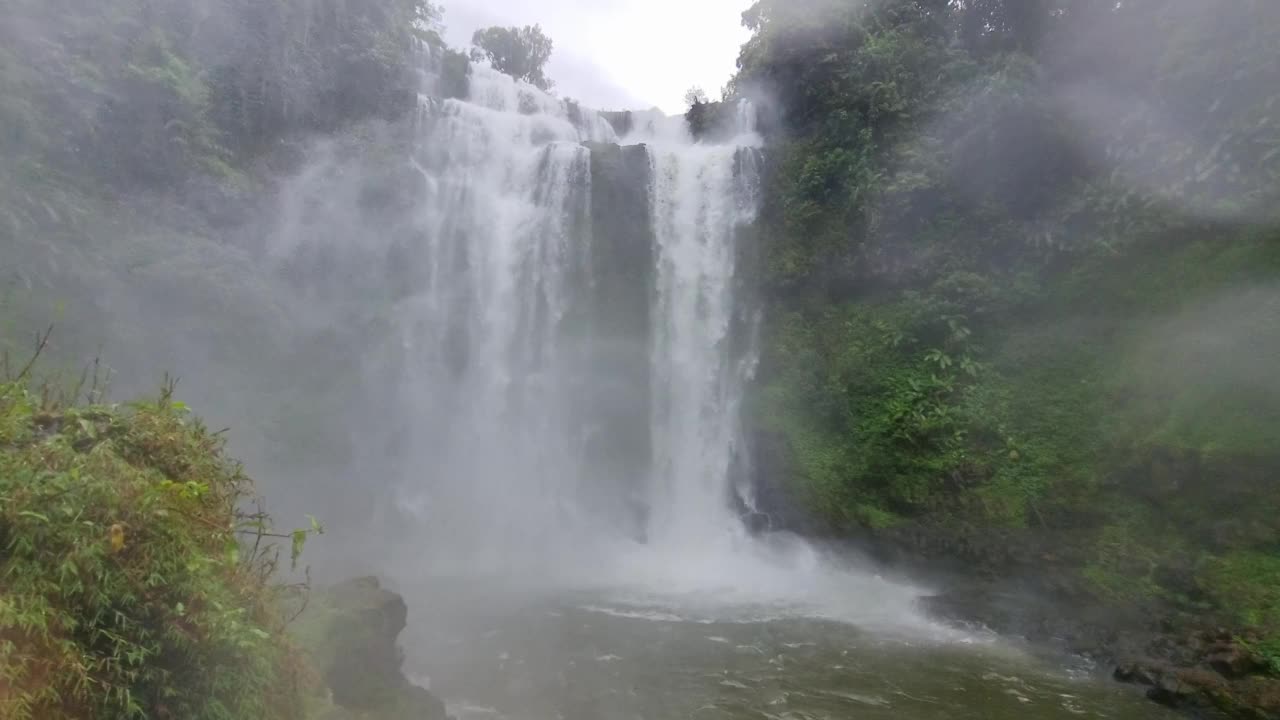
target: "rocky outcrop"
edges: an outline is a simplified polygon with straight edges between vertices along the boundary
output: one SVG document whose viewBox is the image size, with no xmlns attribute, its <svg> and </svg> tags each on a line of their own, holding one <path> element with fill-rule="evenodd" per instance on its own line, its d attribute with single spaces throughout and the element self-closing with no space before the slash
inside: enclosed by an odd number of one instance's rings
<svg viewBox="0 0 1280 720">
<path fill-rule="evenodd" d="M 1188 635 L 1164 635 L 1152 642 L 1142 656 L 1121 661 L 1113 673 L 1116 680 L 1146 687 L 1146 697 L 1167 706 L 1191 711 L 1203 716 L 1268 720 L 1280 717 L 1280 679 L 1271 673 L 1269 663 L 1250 649 L 1229 631 L 1218 630 L 1194 632 Z"/>
<path fill-rule="evenodd" d="M 961 572 L 940 580 L 941 593 L 923 600 L 926 611 L 948 621 L 977 624 L 1042 645 L 1092 659 L 1100 668 L 1111 669 L 1114 680 L 1143 687 L 1147 698 L 1197 717 L 1236 720 L 1280 720 L 1280 679 L 1270 661 L 1254 650 L 1258 639 L 1245 631 L 1203 628 L 1202 619 L 1159 604 L 1135 605 L 1109 604 L 1092 597 L 1074 582 L 1068 572 L 1050 562 L 1042 574 L 1026 572 L 1016 576 L 981 576 Z M 899 560 L 910 552 L 899 548 Z"/>
<path fill-rule="evenodd" d="M 608 122 L 618 136 L 623 137 L 631 133 L 634 128 L 634 119 L 632 111 L 602 111 L 598 114 Z"/>
<path fill-rule="evenodd" d="M 447 720 L 445 705 L 425 689 L 411 683 L 401 671 L 403 658 L 396 639 L 407 624 L 407 607 L 402 597 L 382 587 L 376 578 L 369 577 L 348 581 L 314 594 L 297 625 L 296 634 L 309 655 L 328 696 L 322 706 L 309 715 L 318 720 Z"/>
</svg>

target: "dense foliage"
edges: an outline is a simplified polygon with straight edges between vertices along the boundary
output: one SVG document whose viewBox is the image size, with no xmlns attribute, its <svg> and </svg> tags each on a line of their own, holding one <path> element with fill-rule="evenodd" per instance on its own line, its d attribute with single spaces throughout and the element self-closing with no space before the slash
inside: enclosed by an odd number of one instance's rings
<svg viewBox="0 0 1280 720">
<path fill-rule="evenodd" d="M 554 43 L 538 25 L 522 27 L 492 27 L 475 31 L 472 41 L 476 48 L 476 59 L 486 59 L 499 71 L 544 90 L 550 90 L 554 83 L 545 76 L 544 68 L 553 51 Z"/>
<path fill-rule="evenodd" d="M 291 132 L 333 129 L 360 116 L 401 114 L 414 106 L 416 83 L 410 60 L 419 42 L 440 43 L 432 28 L 438 11 L 424 0 L 381 0 L 377 2 L 220 0 L 204 3 L 154 3 L 126 0 L 87 3 L 70 0 L 7 0 L 0 41 L 0 152 L 17 157 L 5 169 L 17 173 L 86 171 L 111 182 L 156 185 L 184 180 L 199 170 L 226 175 L 235 159 L 262 150 Z"/>
<path fill-rule="evenodd" d="M 281 466 L 298 467 L 297 455 L 316 463 L 297 471 L 306 476 L 341 474 L 333 463 L 278 441 L 281 435 L 329 448 L 342 448 L 280 421 L 305 416 L 309 430 L 332 413 L 298 411 L 300 395 L 317 405 L 315 389 L 339 387 L 296 370 L 300 355 L 351 358 L 339 351 L 319 352 L 311 331 L 333 334 L 331 323 L 319 330 L 307 321 L 313 306 L 281 289 L 268 247 L 280 228 L 282 194 L 331 137 L 365 149 L 378 146 L 377 169 L 398 172 L 403 148 L 417 118 L 414 110 L 427 56 L 446 59 L 453 92 L 465 92 L 466 58 L 440 47 L 435 5 L 417 0 L 312 0 L 151 2 L 115 0 L 101 2 L 8 0 L 0 30 L 0 340 L 0 349 L 21 353 L 30 334 L 53 323 L 59 326 L 45 359 L 74 366 L 100 352 L 118 371 L 113 383 L 125 393 L 142 392 L 167 370 L 201 377 L 186 396 L 207 415 L 233 424 L 240 455 L 257 464 L 270 452 Z M 376 214 L 362 203 L 360 220 Z"/>
<path fill-rule="evenodd" d="M 301 658 L 285 635 L 273 575 L 275 555 L 262 540 L 268 518 L 241 514 L 237 507 L 250 498 L 251 483 L 223 453 L 223 439 L 192 419 L 168 389 L 156 400 L 127 405 L 62 405 L 47 388 L 35 393 L 23 382 L 0 383 L 0 593 L 0 716 L 13 719 L 186 718 L 210 720 L 300 718 L 307 684 Z"/>
<path fill-rule="evenodd" d="M 325 372 L 350 360 L 327 327 L 321 340 L 308 333 L 306 307 L 273 290 L 274 268 L 262 262 L 282 186 L 323 138 L 336 135 L 363 149 L 396 145 L 414 121 L 422 53 L 445 55 L 435 31 L 435 6 L 418 0 L 224 0 L 156 3 L 139 0 L 7 0 L 0 36 L 0 354 L 22 355 L 31 329 L 56 322 L 59 329 L 45 353 L 45 365 L 78 363 L 100 349 L 120 369 L 112 384 L 135 389 L 169 369 L 202 377 L 188 395 L 207 415 L 236 418 L 237 450 L 283 476 L 336 477 L 343 447 L 317 439 L 341 412 L 316 410 L 330 400 L 349 411 Z M 0 396 L 0 718 L 286 718 L 305 713 L 302 662 L 286 640 L 267 561 L 253 546 L 263 517 L 240 517 L 235 504 L 250 499 L 248 482 L 222 452 L 223 434 L 210 433 L 170 399 L 130 406 L 66 406 L 16 383 L 4 383 Z M 337 360 L 321 372 L 314 356 Z M 309 499 L 299 511 L 324 512 Z"/>
<path fill-rule="evenodd" d="M 755 424 L 767 447 L 781 448 L 789 494 L 817 513 L 825 530 L 927 535 L 978 565 L 999 565 L 1012 556 L 1079 577 L 1078 591 L 1217 613 L 1273 633 L 1280 629 L 1271 559 L 1279 550 L 1276 427 L 1280 427 L 1280 386 L 1262 358 L 1280 353 L 1280 102 L 1280 5 L 1252 1 L 1223 6 L 1161 0 L 1110 2 L 760 0 L 743 17 L 753 35 L 742 51 L 735 92 L 771 99 L 783 120 L 760 236 L 769 315 Z"/>
</svg>

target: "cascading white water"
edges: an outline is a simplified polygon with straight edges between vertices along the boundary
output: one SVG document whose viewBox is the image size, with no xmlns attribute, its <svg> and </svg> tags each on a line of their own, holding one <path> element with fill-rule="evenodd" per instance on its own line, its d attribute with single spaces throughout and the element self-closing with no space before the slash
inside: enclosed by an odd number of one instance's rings
<svg viewBox="0 0 1280 720">
<path fill-rule="evenodd" d="M 403 371 L 407 394 L 423 403 L 412 416 L 420 461 L 402 482 L 401 494 L 429 527 L 431 539 L 455 537 L 479 554 L 453 551 L 468 564 L 502 569 L 505 562 L 525 563 L 512 552 L 537 547 L 579 520 L 568 500 L 578 482 L 578 439 L 571 431 L 571 351 L 560 338 L 589 257 L 580 234 L 589 221 L 590 155 L 583 142 L 616 139 L 609 125 L 594 115 L 573 119 L 567 104 L 488 68 L 475 67 L 468 100 L 423 98 L 416 162 L 428 182 L 417 211 L 427 249 L 421 287 L 398 312 L 406 357 Z"/>
<path fill-rule="evenodd" d="M 427 182 L 417 212 L 422 242 L 420 282 L 396 311 L 404 356 L 397 366 L 404 394 L 421 402 L 410 418 L 417 459 L 401 483 L 400 496 L 435 540 L 454 537 L 448 555 L 462 566 L 502 571 L 581 550 L 584 537 L 608 544 L 644 539 L 653 544 L 688 544 L 731 533 L 738 524 L 730 493 L 730 467 L 741 446 L 739 403 L 754 356 L 733 342 L 737 229 L 755 216 L 760 142 L 748 126 L 730 143 L 699 144 L 691 137 L 682 119 L 645 115 L 642 127 L 620 140 L 602 115 L 576 107 L 488 68 L 476 66 L 467 99 L 423 99 L 415 163 Z M 620 219 L 615 205 L 597 202 L 592 153 L 609 152 L 606 145 L 642 145 L 649 159 L 636 178 L 609 179 L 649 217 Z M 625 446 L 644 447 L 643 463 L 604 462 L 598 456 Z M 647 355 L 647 367 L 624 371 L 622 353 Z M 642 319 L 620 331 L 620 318 Z M 610 263 L 621 270 L 602 276 Z"/>
<path fill-rule="evenodd" d="M 730 500 L 730 472 L 735 457 L 743 452 L 739 422 L 740 402 L 755 359 L 753 347 L 739 353 L 732 334 L 739 308 L 735 290 L 738 228 L 753 220 L 758 203 L 759 141 L 747 119 L 754 115 L 745 100 L 740 107 L 738 130 L 727 144 L 695 144 L 682 119 L 649 141 L 652 170 L 652 208 L 657 255 L 653 316 L 653 393 L 652 428 L 654 452 L 651 536 L 655 542 L 677 545 L 712 542 L 741 529 Z"/>
<path fill-rule="evenodd" d="M 909 605 L 916 592 L 830 562 L 806 542 L 786 536 L 752 537 L 739 517 L 753 502 L 740 482 L 747 452 L 740 422 L 744 392 L 755 366 L 755 311 L 742 295 L 741 229 L 756 217 L 763 152 L 749 104 L 736 107 L 737 127 L 696 142 L 684 121 L 650 112 L 608 116 L 587 110 L 477 65 L 465 99 L 422 98 L 411 160 L 392 174 L 407 198 L 389 221 L 381 209 L 359 222 L 368 183 L 321 181 L 350 171 L 341 159 L 302 172 L 292 210 L 287 212 L 276 254 L 344 269 L 317 291 L 319 303 L 337 300 L 354 322 L 367 322 L 370 295 L 391 302 L 377 310 L 358 384 L 385 413 L 358 439 L 357 468 L 375 468 L 368 494 L 391 498 L 373 524 L 388 575 L 471 577 L 550 589 L 601 592 L 615 603 L 646 605 L 677 602 L 684 608 L 762 608 L 898 626 L 920 622 Z"/>
</svg>

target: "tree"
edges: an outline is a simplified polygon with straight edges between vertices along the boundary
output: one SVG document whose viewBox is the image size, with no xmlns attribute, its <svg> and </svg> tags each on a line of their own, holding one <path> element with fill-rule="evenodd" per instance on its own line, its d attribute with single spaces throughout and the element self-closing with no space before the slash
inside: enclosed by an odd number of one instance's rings
<svg viewBox="0 0 1280 720">
<path fill-rule="evenodd" d="M 544 33 L 539 25 L 520 27 L 493 27 L 475 31 L 472 41 L 476 47 L 472 56 L 477 59 L 488 59 L 496 69 L 519 80 L 527 82 L 545 91 L 554 85 L 544 74 L 544 67 L 553 52 L 553 41 Z"/>
<path fill-rule="evenodd" d="M 702 88 L 695 86 L 685 92 L 684 99 L 688 107 L 685 116 L 687 125 L 694 138 L 700 139 L 717 129 L 720 123 L 723 107 L 722 103 L 712 103 Z"/>
<path fill-rule="evenodd" d="M 695 86 L 686 91 L 684 98 L 686 105 L 692 108 L 696 106 L 707 104 L 709 100 L 705 91 L 700 87 Z"/>
</svg>

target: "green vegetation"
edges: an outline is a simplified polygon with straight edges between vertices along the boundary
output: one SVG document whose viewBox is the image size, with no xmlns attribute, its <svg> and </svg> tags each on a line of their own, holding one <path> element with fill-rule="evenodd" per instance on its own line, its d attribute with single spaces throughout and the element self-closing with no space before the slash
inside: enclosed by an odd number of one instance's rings
<svg viewBox="0 0 1280 720">
<path fill-rule="evenodd" d="M 1237 551 L 1212 561 L 1204 572 L 1215 592 L 1224 603 L 1234 608 L 1243 622 L 1252 627 L 1280 627 L 1280 557 L 1273 553 L 1250 551 Z"/>
<path fill-rule="evenodd" d="M 261 478 L 302 477 L 314 484 L 346 474 L 332 458 L 344 458 L 345 429 L 323 438 L 357 391 L 318 370 L 320 356 L 349 371 L 353 347 L 368 344 L 368 334 L 355 342 L 334 327 L 370 328 L 368 306 L 358 320 L 316 328 L 307 302 L 281 288 L 299 277 L 270 254 L 280 228 L 282 197 L 309 164 L 357 157 L 369 158 L 344 185 L 329 168 L 316 174 L 362 202 L 343 206 L 343 218 L 386 218 L 386 187 L 413 192 L 403 181 L 425 56 L 439 60 L 447 92 L 466 93 L 467 58 L 444 47 L 438 36 L 438 6 L 421 0 L 228 0 L 164 3 L 118 0 L 100 2 L 16 0 L 5 5 L 7 21 L 0 26 L 0 271 L 0 350 L 22 353 L 29 335 L 54 323 L 59 328 L 43 362 L 67 369 L 99 354 L 114 368 L 113 386 L 130 395 L 146 390 L 164 372 L 198 375 L 202 381 L 187 385 L 187 399 L 207 417 L 232 425 L 237 454 L 255 465 Z M 315 261 L 331 280 L 344 259 L 326 255 Z M 377 224 L 377 232 L 409 234 L 389 221 Z M 289 509 L 324 514 L 327 508 L 308 506 Z"/>
<path fill-rule="evenodd" d="M 310 683 L 301 656 L 285 632 L 286 619 L 279 613 L 281 588 L 273 580 L 276 558 L 268 517 L 239 510 L 251 497 L 251 483 L 223 452 L 223 440 L 189 415 L 168 388 L 155 400 L 126 405 L 67 404 L 48 385 L 34 392 L 22 381 L 0 382 L 0 577 L 0 716 L 7 718 L 188 718 L 213 720 L 237 718 L 299 718 Z M 291 534 L 295 561 L 307 532 Z"/>
<path fill-rule="evenodd" d="M 297 169 L 299 146 L 314 133 L 336 131 L 359 123 L 404 119 L 415 106 L 419 80 L 413 64 L 422 48 L 443 48 L 436 31 L 438 9 L 423 0 L 378 0 L 353 4 L 334 0 L 243 0 L 155 5 L 135 0 L 93 2 L 17 0 L 6 4 L 0 35 L 0 240 L 7 259 L 0 280 L 0 344 L 59 321 L 62 341 L 76 345 L 59 356 L 84 358 L 106 342 L 127 347 L 141 340 L 108 320 L 129 288 L 195 287 L 192 302 L 224 308 L 237 331 L 263 328 L 262 316 L 275 310 L 248 255 L 262 239 L 238 235 L 277 176 Z M 451 54 L 454 86 L 466 80 Z M 266 347 L 261 340 L 238 345 Z"/>
<path fill-rule="evenodd" d="M 435 26 L 439 11 L 424 0 L 384 0 L 354 4 L 331 0 L 282 1 L 235 0 L 213 3 L 174 3 L 157 10 L 134 0 L 111 0 L 87 5 L 59 0 L 14 0 L 5 8 L 11 19 L 0 31 L 0 116 L 4 119 L 0 150 L 17 155 L 12 171 L 47 176 L 59 173 L 82 173 L 111 182 L 150 187 L 189 182 L 201 169 L 217 176 L 231 172 L 230 164 L 258 153 L 292 133 L 334 129 L 363 117 L 401 115 L 414 107 L 417 88 L 411 62 L 418 43 L 441 45 Z"/>
<path fill-rule="evenodd" d="M 106 718 L 315 720 L 445 718 L 444 704 L 403 677 L 397 637 L 407 622 L 405 601 L 368 578 L 321 591 L 283 584 L 277 571 L 281 546 L 295 569 L 308 537 L 323 530 L 313 519 L 311 527 L 278 534 L 260 508 L 250 480 L 226 454 L 223 433 L 211 433 L 166 386 L 156 399 L 122 405 L 102 403 L 96 381 L 79 405 L 64 401 L 72 395 L 45 383 L 33 391 L 24 379 L 0 382 L 0 578 L 0 717 L 13 720 L 83 720 Z"/>
<path fill-rule="evenodd" d="M 759 247 L 768 314 L 754 425 L 785 449 L 790 492 L 834 534 L 930 528 L 962 544 L 996 536 L 1006 545 L 1052 545 L 1053 569 L 1104 601 L 1171 607 L 1252 627 L 1273 644 L 1280 631 L 1273 607 L 1274 561 L 1280 554 L 1280 446 L 1280 385 L 1273 372 L 1280 348 L 1280 95 L 1271 50 L 1280 37 L 1280 7 L 1251 1 L 1216 14 L 1186 1 L 1093 2 L 760 0 L 743 17 L 753 36 L 743 49 L 733 94 L 771 98 L 781 115 Z M 1158 45 L 1144 40 L 1156 26 L 1169 37 Z"/>
<path fill-rule="evenodd" d="M 486 59 L 499 71 L 515 78 L 529 83 L 545 91 L 551 89 L 554 83 L 544 75 L 544 67 L 552 54 L 554 43 L 538 25 L 521 27 L 494 27 L 478 30 L 474 33 L 472 42 L 476 47 L 476 59 Z"/>
<path fill-rule="evenodd" d="M 397 169 L 376 152 L 402 143 L 416 107 L 421 53 L 440 57 L 453 93 L 465 92 L 467 60 L 442 46 L 435 5 L 419 0 L 228 0 L 182 3 L 16 0 L 6 4 L 0 38 L 0 356 L 23 357 L 31 332 L 55 322 L 59 332 L 43 350 L 42 368 L 70 369 L 100 350 L 121 369 L 112 386 L 136 388 L 168 371 L 199 374 L 206 392 L 193 398 L 205 412 L 236 418 L 237 453 L 256 450 L 255 465 L 285 476 L 336 476 L 343 446 L 320 439 L 349 404 L 318 369 L 317 354 L 342 367 L 350 355 L 322 350 L 338 341 L 296 330 L 302 311 L 272 288 L 281 282 L 261 260 L 269 225 L 262 211 L 318 138 L 337 136 L 346 154 L 362 153 L 387 174 Z M 362 718 L 321 697 L 307 653 L 297 648 L 287 629 L 295 594 L 274 575 L 276 544 L 295 558 L 311 529 L 275 535 L 265 514 L 245 512 L 255 500 L 250 482 L 224 452 L 225 434 L 210 432 L 166 391 L 157 400 L 110 406 L 94 391 L 86 402 L 31 384 L 25 373 L 0 388 L 0 718 Z M 433 700 L 406 687 L 405 702 Z"/>
</svg>

